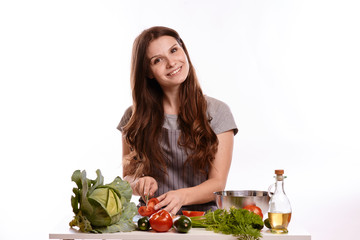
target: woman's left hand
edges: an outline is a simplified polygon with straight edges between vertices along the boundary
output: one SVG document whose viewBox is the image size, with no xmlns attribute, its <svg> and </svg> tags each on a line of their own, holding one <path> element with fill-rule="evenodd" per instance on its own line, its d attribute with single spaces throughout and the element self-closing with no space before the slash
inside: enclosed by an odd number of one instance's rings
<svg viewBox="0 0 360 240">
<path fill-rule="evenodd" d="M 185 189 L 178 189 L 180 190 L 175 190 L 165 193 L 158 197 L 157 198 L 160 202 L 156 205 L 155 206 L 155 210 L 161 209 L 161 208 L 165 207 L 164 209 L 174 216 L 175 216 L 182 206 L 183 206 L 186 201 L 186 195 L 184 191 L 183 190 Z"/>
</svg>

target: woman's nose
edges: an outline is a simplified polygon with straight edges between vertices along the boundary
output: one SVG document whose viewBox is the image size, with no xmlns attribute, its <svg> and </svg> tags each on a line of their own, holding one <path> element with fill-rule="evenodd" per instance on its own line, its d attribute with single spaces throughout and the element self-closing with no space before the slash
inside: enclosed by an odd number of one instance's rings
<svg viewBox="0 0 360 240">
<path fill-rule="evenodd" d="M 167 59 L 167 68 L 171 68 L 175 66 L 176 64 L 174 59 L 170 57 L 170 58 Z"/>
</svg>

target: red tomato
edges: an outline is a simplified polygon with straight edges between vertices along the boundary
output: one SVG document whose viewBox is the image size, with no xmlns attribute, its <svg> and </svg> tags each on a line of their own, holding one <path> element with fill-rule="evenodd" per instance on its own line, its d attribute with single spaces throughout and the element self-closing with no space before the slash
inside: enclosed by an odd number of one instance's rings
<svg viewBox="0 0 360 240">
<path fill-rule="evenodd" d="M 182 211 L 182 214 L 188 217 L 198 216 L 202 216 L 206 213 L 203 211 L 184 211 L 186 210 Z"/>
<path fill-rule="evenodd" d="M 258 207 L 254 205 L 248 205 L 243 208 L 244 209 L 245 209 L 251 212 L 253 212 L 258 215 L 262 218 L 263 218 L 262 210 Z"/>
<path fill-rule="evenodd" d="M 151 228 L 158 232 L 166 232 L 171 228 L 173 224 L 173 220 L 170 214 L 165 210 L 160 210 L 152 215 L 149 220 Z"/>
<path fill-rule="evenodd" d="M 153 198 L 149 200 L 147 206 L 143 206 L 138 209 L 138 211 L 141 216 L 146 216 L 150 217 L 150 216 L 157 211 L 154 210 L 154 206 L 158 203 L 159 203 L 159 200 L 157 198 Z"/>
</svg>

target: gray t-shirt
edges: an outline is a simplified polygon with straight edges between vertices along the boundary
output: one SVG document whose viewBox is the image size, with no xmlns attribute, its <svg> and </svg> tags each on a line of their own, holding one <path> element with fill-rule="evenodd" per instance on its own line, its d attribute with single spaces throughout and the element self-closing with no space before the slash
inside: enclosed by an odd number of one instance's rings
<svg viewBox="0 0 360 240">
<path fill-rule="evenodd" d="M 177 121 L 177 115 L 165 114 L 165 118 L 162 130 L 162 137 L 160 141 L 160 144 L 163 150 L 165 159 L 168 161 L 167 174 L 162 181 L 158 181 L 158 190 L 155 194 L 155 197 L 172 190 L 191 187 L 198 185 L 207 180 L 207 176 L 202 174 L 194 175 L 192 169 L 188 164 L 184 166 L 187 156 L 185 150 L 177 144 L 180 134 L 180 132 Z M 216 135 L 233 129 L 235 135 L 238 131 L 235 121 L 229 107 L 223 102 L 211 97 L 205 96 L 207 103 L 207 113 L 211 118 L 210 126 Z M 216 205 L 214 201 L 209 203 L 189 206 L 183 206 L 181 210 L 189 210 L 206 211 L 210 209 L 216 209 Z M 126 125 L 130 118 L 132 113 L 131 106 L 125 112 L 118 126 L 118 130 L 122 131 L 122 127 Z M 139 201 L 143 204 L 142 200 Z"/>
</svg>

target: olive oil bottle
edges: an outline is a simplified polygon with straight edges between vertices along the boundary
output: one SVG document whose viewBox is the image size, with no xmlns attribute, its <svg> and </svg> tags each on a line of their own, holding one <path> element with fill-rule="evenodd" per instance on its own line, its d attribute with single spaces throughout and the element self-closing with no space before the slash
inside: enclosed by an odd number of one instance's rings
<svg viewBox="0 0 360 240">
<path fill-rule="evenodd" d="M 288 198 L 285 193 L 284 188 L 284 180 L 287 176 L 283 176 L 284 170 L 280 170 L 275 170 L 276 178 L 275 184 L 271 185 L 269 188 L 269 194 L 271 197 L 269 204 L 269 209 L 268 216 L 271 227 L 271 233 L 289 233 L 287 228 L 291 218 L 292 211 L 290 203 Z M 271 190 L 275 185 L 275 191 L 271 194 Z"/>
</svg>

